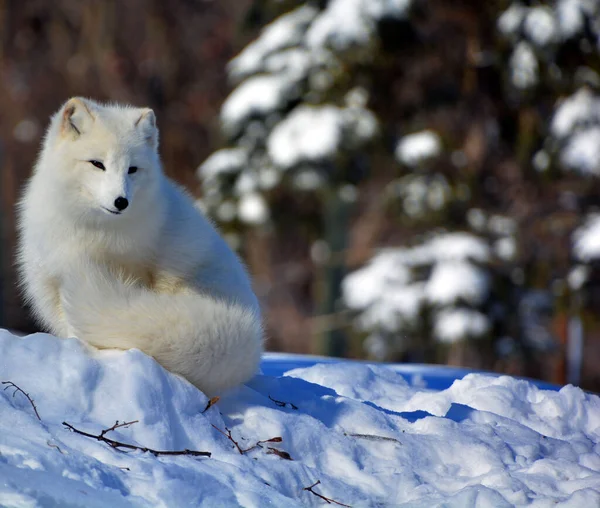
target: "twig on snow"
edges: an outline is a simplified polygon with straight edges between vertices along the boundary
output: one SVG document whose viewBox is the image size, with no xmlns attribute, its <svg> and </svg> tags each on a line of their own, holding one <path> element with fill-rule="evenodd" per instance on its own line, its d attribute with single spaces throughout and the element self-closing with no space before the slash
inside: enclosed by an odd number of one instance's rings
<svg viewBox="0 0 600 508">
<path fill-rule="evenodd" d="M 61 454 L 65 454 L 64 453 L 59 446 L 52 443 L 48 440 L 47 441 L 47 445 L 52 448 L 56 448 Z"/>
<path fill-rule="evenodd" d="M 133 424 L 139 422 L 139 420 L 129 421 L 131 422 L 125 422 L 119 423 L 118 419 L 113 426 L 109 428 L 105 429 L 101 431 L 100 437 L 104 437 L 107 433 L 115 430 L 118 428 L 124 427 L 127 428 Z"/>
<path fill-rule="evenodd" d="M 345 436 L 365 439 L 375 441 L 384 441 L 395 442 L 401 445 L 403 445 L 398 439 L 391 437 L 367 434 L 351 433 L 344 433 Z"/>
<path fill-rule="evenodd" d="M 41 419 L 36 406 L 33 400 L 28 393 L 27 393 L 14 383 L 11 381 L 3 381 L 2 384 L 7 386 L 3 389 L 6 390 L 9 388 L 14 388 L 13 397 L 15 397 L 16 393 L 19 392 L 23 394 L 27 398 L 31 405 L 33 409 L 38 420 L 41 421 Z"/>
<path fill-rule="evenodd" d="M 234 440 L 231 434 L 231 430 L 226 427 L 226 432 L 220 429 L 215 425 L 211 424 L 213 428 L 214 428 L 219 432 L 222 434 L 234 444 L 240 454 L 244 454 L 244 453 L 249 450 L 244 450 L 240 447 L 238 442 Z"/>
<path fill-rule="evenodd" d="M 293 460 L 289 453 L 281 450 L 279 450 L 273 447 L 267 447 L 268 451 L 265 453 L 269 454 L 273 454 L 278 456 L 283 459 L 288 460 Z"/>
<path fill-rule="evenodd" d="M 113 427 L 102 430 L 100 434 L 92 434 L 78 429 L 66 422 L 62 422 L 63 426 L 76 433 L 103 442 L 116 449 L 123 448 L 133 450 L 137 450 L 150 453 L 155 456 L 170 456 L 181 455 L 196 456 L 211 457 L 211 452 L 191 450 L 166 451 L 156 450 L 150 448 L 138 446 L 114 440 L 106 437 L 107 433 L 121 427 L 126 427 L 138 421 L 135 421 L 119 423 L 118 420 Z"/>
<path fill-rule="evenodd" d="M 275 437 L 266 440 L 262 440 L 258 441 L 257 442 L 256 444 L 244 450 L 244 454 L 245 453 L 258 447 L 259 448 L 264 448 L 261 446 L 265 443 L 278 443 L 282 442 L 282 438 L 280 437 Z M 266 447 L 270 450 L 275 450 L 275 448 L 270 447 Z M 286 452 L 281 452 L 284 453 Z"/>
<path fill-rule="evenodd" d="M 322 499 L 328 503 L 329 504 L 333 503 L 342 506 L 350 508 L 350 505 L 345 504 L 330 498 L 328 498 L 312 490 L 315 486 L 319 485 L 322 481 L 318 480 L 316 482 L 308 487 L 303 488 L 303 491 L 307 491 Z"/>
<path fill-rule="evenodd" d="M 248 452 L 257 448 L 263 448 L 262 444 L 269 443 L 279 443 L 284 440 L 280 437 L 274 437 L 269 439 L 257 441 L 254 445 L 250 446 L 249 448 L 243 449 L 236 440 L 233 439 L 231 432 L 231 430 L 226 427 L 224 431 L 220 429 L 213 424 L 211 424 L 216 430 L 222 434 L 229 440 L 234 444 L 240 454 L 244 454 Z M 272 447 L 267 447 L 268 451 L 267 454 L 275 454 L 284 459 L 289 460 L 293 460 L 290 455 L 286 452 L 278 450 Z"/>
<path fill-rule="evenodd" d="M 298 407 L 293 404 L 293 403 L 281 401 L 275 399 L 269 395 L 268 394 L 268 398 L 278 406 L 281 407 L 286 407 L 288 404 L 292 409 L 297 410 L 298 410 Z"/>
<path fill-rule="evenodd" d="M 210 408 L 217 403 L 220 399 L 220 397 L 218 396 L 213 396 L 208 402 L 205 408 L 202 412 L 203 413 L 204 413 Z"/>
</svg>

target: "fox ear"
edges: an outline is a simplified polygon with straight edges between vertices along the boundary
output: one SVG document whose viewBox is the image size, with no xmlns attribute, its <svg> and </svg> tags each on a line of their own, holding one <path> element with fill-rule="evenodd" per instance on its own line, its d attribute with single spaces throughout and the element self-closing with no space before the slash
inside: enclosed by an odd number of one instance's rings
<svg viewBox="0 0 600 508">
<path fill-rule="evenodd" d="M 135 122 L 135 126 L 143 132 L 148 143 L 156 149 L 158 145 L 158 130 L 156 124 L 156 118 L 154 113 L 152 109 L 148 108 L 140 109 L 140 115 Z"/>
<path fill-rule="evenodd" d="M 68 100 L 62 108 L 61 119 L 61 133 L 64 135 L 70 135 L 76 138 L 90 129 L 95 119 L 91 111 L 91 107 L 84 98 L 75 97 Z"/>
</svg>

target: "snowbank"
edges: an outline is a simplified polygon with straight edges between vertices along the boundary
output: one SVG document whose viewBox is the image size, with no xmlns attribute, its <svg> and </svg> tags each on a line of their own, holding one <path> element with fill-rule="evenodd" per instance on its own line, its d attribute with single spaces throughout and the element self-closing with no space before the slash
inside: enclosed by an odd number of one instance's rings
<svg viewBox="0 0 600 508">
<path fill-rule="evenodd" d="M 203 412 L 208 402 L 205 396 L 185 381 L 169 373 L 139 351 L 90 351 L 75 339 L 61 340 L 42 333 L 22 338 L 0 330 L 1 380 L 15 383 L 32 397 L 39 413 L 40 421 L 24 394 L 7 385 L 0 398 L 0 506 L 122 506 L 320 506 L 326 502 L 315 494 L 352 506 L 565 506 L 600 506 L 600 399 L 568 385 L 559 392 L 542 391 L 527 382 L 510 378 L 470 375 L 439 393 L 414 387 L 390 369 L 359 364 L 331 364 L 293 370 L 283 377 L 257 376 L 247 385 L 223 395 L 216 405 Z M 116 420 L 138 422 L 104 434 L 106 438 L 156 450 L 193 450 L 210 452 L 212 457 L 168 456 L 112 448 L 106 443 L 68 430 L 62 422 L 95 436 L 114 425 Z M 229 430 L 242 451 L 263 440 L 281 437 L 242 454 L 223 433 Z"/>
</svg>

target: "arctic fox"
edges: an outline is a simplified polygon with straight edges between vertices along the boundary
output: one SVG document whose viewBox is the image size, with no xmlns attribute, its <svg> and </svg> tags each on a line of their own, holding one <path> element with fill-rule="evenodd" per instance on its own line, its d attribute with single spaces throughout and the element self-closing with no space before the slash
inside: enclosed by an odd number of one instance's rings
<svg viewBox="0 0 600 508">
<path fill-rule="evenodd" d="M 213 394 L 248 380 L 257 370 L 264 341 L 259 306 L 244 268 L 238 259 L 185 192 L 163 174 L 158 153 L 158 132 L 153 111 L 118 105 L 104 105 L 84 98 L 72 98 L 52 117 L 39 158 L 19 205 L 19 245 L 17 258 L 24 294 L 38 320 L 53 334 L 64 337 L 75 336 L 98 348 L 137 348 L 152 356 L 167 369 L 182 375 L 206 393 Z"/>
</svg>

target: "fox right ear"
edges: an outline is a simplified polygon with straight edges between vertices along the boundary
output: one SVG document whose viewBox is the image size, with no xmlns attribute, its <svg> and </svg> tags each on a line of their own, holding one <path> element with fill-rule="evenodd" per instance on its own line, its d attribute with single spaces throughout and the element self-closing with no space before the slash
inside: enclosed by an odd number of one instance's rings
<svg viewBox="0 0 600 508">
<path fill-rule="evenodd" d="M 94 117 L 86 100 L 78 97 L 75 97 L 68 100 L 62 108 L 61 119 L 61 133 L 64 135 L 69 135 L 74 137 L 78 137 L 90 128 L 94 121 Z"/>
<path fill-rule="evenodd" d="M 148 108 L 143 108 L 139 110 L 140 115 L 137 119 L 134 124 L 136 128 L 140 128 L 145 134 L 146 140 L 149 144 L 155 148 L 157 148 L 158 144 L 158 130 L 156 124 L 156 118 L 154 113 L 152 109 Z"/>
</svg>

